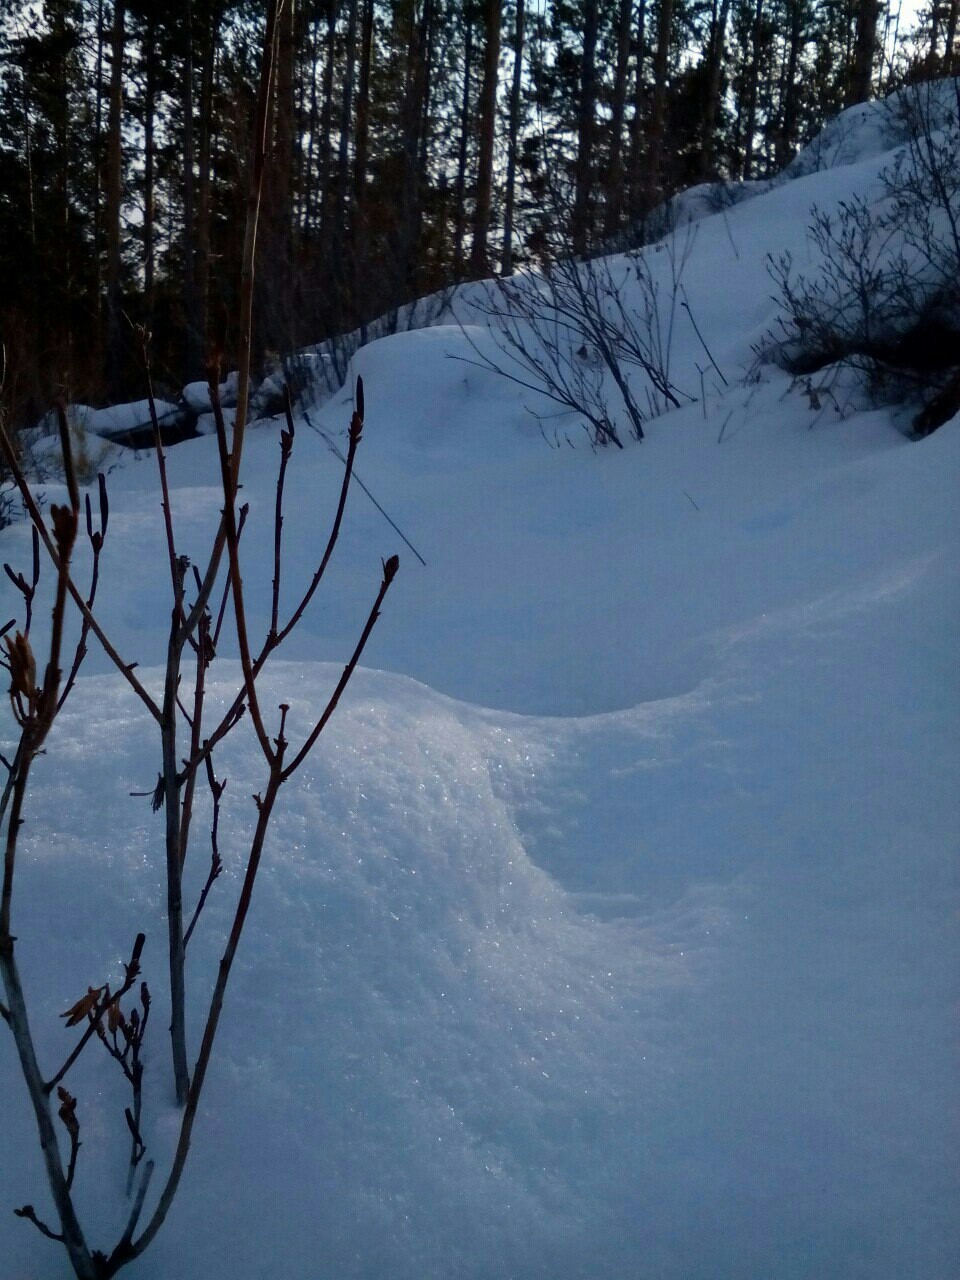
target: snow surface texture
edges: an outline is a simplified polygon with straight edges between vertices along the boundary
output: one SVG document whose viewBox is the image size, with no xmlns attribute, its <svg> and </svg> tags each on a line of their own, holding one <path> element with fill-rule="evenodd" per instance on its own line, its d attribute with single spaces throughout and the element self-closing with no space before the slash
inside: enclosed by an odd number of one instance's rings
<svg viewBox="0 0 960 1280">
<path fill-rule="evenodd" d="M 731 387 L 650 424 L 646 442 L 620 450 L 547 449 L 531 410 L 548 411 L 534 396 L 462 360 L 492 338 L 481 324 L 401 334 L 367 346 L 354 360 L 366 383 L 367 423 L 357 471 L 427 562 L 423 568 L 358 489 L 323 594 L 285 647 L 264 691 L 264 706 L 290 700 L 295 736 L 332 687 L 378 586 L 380 555 L 400 551 L 402 568 L 359 675 L 310 762 L 282 797 L 233 981 L 182 1191 L 165 1229 L 132 1274 L 145 1280 L 451 1280 L 954 1280 L 960 1272 L 954 1024 L 958 955 L 956 882 L 960 423 L 910 444 L 887 413 L 816 408 L 775 369 L 748 383 L 752 344 L 776 316 L 762 255 L 786 247 L 805 255 L 808 207 L 875 191 L 887 151 L 797 178 L 702 222 L 683 278 L 692 311 Z M 128 792 L 153 788 L 159 747 L 147 716 L 96 648 L 34 776 L 14 910 L 19 956 L 45 1063 L 64 1056 L 59 1012 L 117 968 L 139 927 L 149 934 L 143 963 L 157 1002 L 147 1072 L 146 1139 L 162 1166 L 173 1142 L 163 985 L 162 821 Z M 155 466 L 149 456 L 114 472 L 100 616 L 122 652 L 158 683 L 169 607 Z M 9 1041 L 0 1038 L 0 1253 L 3 1278 L 67 1276 L 60 1254 L 6 1209 L 46 1200 L 33 1128 Z M 85 1138 L 77 1181 L 85 1219 L 110 1238 L 123 1218 L 123 1084 L 92 1051 L 72 1078 Z M 192 1045 L 232 907 L 262 771 L 246 725 L 221 758 L 231 804 L 220 839 L 227 866 L 190 947 Z M 312 571 L 342 474 L 324 439 L 301 418 L 287 488 L 288 598 Z M 261 427 L 246 442 L 243 499 L 252 505 L 242 555 L 255 635 L 268 618 L 276 429 Z M 198 438 L 167 453 L 180 548 L 199 559 L 220 511 L 214 440 Z M 677 320 L 673 376 L 699 395 L 700 342 Z M 342 444 L 352 399 L 346 391 L 309 417 Z M 5 531 L 4 558 L 27 565 L 30 537 L 23 526 Z M 195 895 L 206 871 L 202 814 L 187 875 Z M 216 695 L 226 701 L 238 673 L 219 662 Z M 667 248 L 650 249 L 653 270 L 667 272 Z"/>
</svg>

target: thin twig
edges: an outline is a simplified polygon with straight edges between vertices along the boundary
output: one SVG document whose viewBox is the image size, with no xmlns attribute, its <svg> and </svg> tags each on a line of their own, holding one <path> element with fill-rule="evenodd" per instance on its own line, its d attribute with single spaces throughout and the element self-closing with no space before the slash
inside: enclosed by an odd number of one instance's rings
<svg viewBox="0 0 960 1280">
<path fill-rule="evenodd" d="M 68 574 L 66 580 L 67 590 L 109 657 L 155 720 L 160 721 L 161 717 L 160 709 L 133 674 L 136 663 L 125 663 L 86 604 L 85 600 Z M 61 564 L 59 555 L 27 483 L 4 425 L 0 420 L 0 447 L 30 517 L 56 570 L 60 571 Z"/>
<path fill-rule="evenodd" d="M 362 435 L 363 423 L 363 390 L 362 379 L 357 378 L 357 407 L 352 416 L 349 431 L 349 441 L 344 474 L 335 516 L 324 552 L 308 588 L 286 624 L 279 633 L 273 627 L 269 643 L 272 649 L 285 639 L 297 624 L 308 606 L 322 579 L 334 551 L 339 535 L 353 471 L 356 452 Z"/>
<path fill-rule="evenodd" d="M 142 1213 L 143 1207 L 155 1167 L 155 1162 L 151 1160 L 146 1163 L 144 1170 L 124 1233 L 119 1244 L 127 1244 L 131 1241 Z"/>
<path fill-rule="evenodd" d="M 139 933 L 135 941 L 130 960 L 125 966 L 125 979 L 119 990 L 113 995 L 107 987 L 101 989 L 106 992 L 92 1007 L 89 1012 L 89 1022 L 80 1040 L 57 1073 L 44 1086 L 44 1092 L 48 1094 L 63 1080 L 82 1052 L 91 1037 L 95 1033 L 97 1024 L 111 1004 L 119 1001 L 131 988 L 140 974 L 140 959 L 145 941 L 145 934 Z"/>
<path fill-rule="evenodd" d="M 211 376 L 209 382 L 211 400 L 215 421 L 224 497 L 224 518 L 231 585 L 239 649 L 247 703 L 262 752 L 269 763 L 273 760 L 274 754 L 263 720 L 258 701 L 248 636 L 239 563 L 236 512 L 236 484 L 234 480 L 218 386 L 215 377 Z"/>
<path fill-rule="evenodd" d="M 353 479 L 421 564 L 426 567 L 426 561 L 380 504 L 354 469 L 352 475 Z M 329 435 L 314 423 L 306 410 L 302 415 L 307 422 L 325 441 L 330 449 L 341 462 L 346 466 L 346 458 Z"/>
<path fill-rule="evenodd" d="M 683 300 L 680 304 L 686 311 L 696 334 L 708 358 L 723 382 L 725 387 L 729 387 L 729 383 L 714 358 L 696 322 L 686 297 L 685 289 L 681 285 L 681 290 L 683 293 Z"/>
<path fill-rule="evenodd" d="M 21 1208 L 13 1210 L 15 1216 L 25 1219 L 33 1223 L 37 1228 L 46 1238 L 60 1243 L 64 1243 L 64 1236 L 53 1231 L 37 1217 L 36 1213 L 32 1205 L 26 1205 Z"/>
<path fill-rule="evenodd" d="M 214 776 L 209 754 L 206 758 L 207 775 L 213 801 L 213 814 L 211 830 L 211 866 L 192 918 L 184 935 L 184 948 L 186 949 L 213 884 L 222 872 L 223 866 L 219 851 L 218 841 L 221 798 L 227 782 L 219 783 Z"/>
<path fill-rule="evenodd" d="M 292 415 L 289 385 L 284 383 L 284 408 L 287 425 L 287 431 L 280 430 L 281 459 L 276 489 L 274 533 L 274 575 L 272 587 L 271 623 L 270 634 L 277 634 L 281 573 L 281 553 L 283 518 L 283 498 L 285 477 L 292 450 L 295 434 L 295 427 Z"/>
<path fill-rule="evenodd" d="M 138 331 L 146 381 L 150 416 L 153 431 L 161 491 L 161 507 L 163 514 L 169 568 L 176 609 L 179 615 L 182 608 L 183 590 L 183 575 L 179 571 L 172 517 L 167 471 L 153 389 L 151 368 L 149 356 L 147 330 L 141 326 Z"/>
<path fill-rule="evenodd" d="M 356 667 L 375 624 L 380 615 L 379 611 L 389 588 L 399 568 L 399 557 L 394 555 L 384 562 L 382 582 L 375 602 L 350 661 L 346 665 L 336 688 L 319 720 L 290 765 L 285 768 L 281 775 L 281 781 L 285 781 L 300 765 L 312 749 L 336 708 L 340 698 Z"/>
</svg>

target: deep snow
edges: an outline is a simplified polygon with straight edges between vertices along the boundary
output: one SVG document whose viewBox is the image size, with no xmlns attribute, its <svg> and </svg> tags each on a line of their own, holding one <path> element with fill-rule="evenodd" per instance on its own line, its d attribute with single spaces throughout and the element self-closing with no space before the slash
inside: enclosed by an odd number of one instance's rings
<svg viewBox="0 0 960 1280">
<path fill-rule="evenodd" d="M 804 256 L 809 206 L 879 191 L 875 118 L 858 149 L 853 122 L 840 164 L 795 178 L 699 223 L 683 282 L 696 320 L 733 387 L 650 424 L 647 441 L 624 450 L 548 449 L 530 412 L 536 399 L 461 360 L 473 348 L 453 324 L 383 339 L 356 355 L 368 408 L 357 472 L 428 563 L 422 568 L 360 491 L 353 492 L 340 548 L 320 597 L 269 677 L 267 706 L 290 699 L 295 732 L 332 687 L 377 587 L 380 555 L 398 551 L 403 565 L 358 677 L 313 758 L 283 796 L 232 988 L 185 1183 L 166 1229 L 132 1274 L 147 1280 L 341 1280 L 501 1280 L 954 1280 L 959 1270 L 955 1021 L 957 982 L 958 422 L 920 444 L 906 441 L 889 411 L 819 410 L 776 369 L 746 380 L 754 344 L 776 316 L 762 255 L 787 247 Z M 57 1014 L 117 966 L 139 927 L 149 934 L 144 966 L 158 1003 L 148 1063 L 148 1143 L 158 1156 L 173 1142 L 163 1003 L 162 826 L 141 798 L 157 776 L 157 742 L 147 717 L 96 649 L 34 777 L 15 907 L 18 952 L 46 1061 L 64 1054 Z M 99 615 L 123 654 L 149 668 L 162 660 L 168 603 L 154 461 L 149 455 L 110 474 L 111 518 Z M 122 1083 L 93 1054 L 73 1078 L 85 1137 L 78 1184 L 85 1212 L 109 1238 L 123 1214 Z M 195 1016 L 214 971 L 262 776 L 250 737 L 238 731 L 222 757 L 232 806 L 221 841 L 229 872 L 215 887 L 190 954 Z M 288 589 L 309 576 L 340 481 L 340 463 L 301 418 L 288 483 Z M 244 571 L 257 633 L 267 619 L 276 425 L 250 433 L 244 463 Z M 1 1040 L 0 1206 L 45 1202 L 36 1144 L 10 1044 Z M 198 559 L 219 510 L 214 441 L 201 438 L 168 451 L 179 540 Z M 4 1209 L 0 1218 L 2 1277 L 66 1276 L 56 1248 Z M 699 393 L 696 335 L 677 323 L 674 376 Z M 342 440 L 351 398 L 345 390 L 309 417 Z M 5 531 L 3 557 L 26 564 L 29 538 L 23 526 Z M 208 862 L 200 825 L 191 871 L 197 891 Z M 223 662 L 216 689 L 226 697 L 237 669 Z"/>
</svg>

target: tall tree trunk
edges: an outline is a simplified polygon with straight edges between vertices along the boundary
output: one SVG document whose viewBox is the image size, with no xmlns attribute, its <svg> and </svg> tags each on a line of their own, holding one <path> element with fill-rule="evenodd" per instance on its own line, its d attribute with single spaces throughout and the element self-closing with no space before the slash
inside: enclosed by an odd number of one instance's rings
<svg viewBox="0 0 960 1280">
<path fill-rule="evenodd" d="M 634 214 L 642 207 L 644 140 L 644 106 L 647 84 L 645 75 L 646 51 L 646 0 L 639 0 L 637 15 L 636 38 L 636 60 L 633 102 L 633 114 L 630 125 L 630 152 L 629 167 L 630 189 L 630 211 Z"/>
<path fill-rule="evenodd" d="M 350 222 L 350 251 L 349 255 L 352 278 L 353 321 L 362 325 L 367 321 L 367 279 L 372 256 L 368 238 L 368 189 L 370 94 L 373 48 L 374 0 L 363 0 L 356 107 L 354 123 L 354 153 L 352 203 Z"/>
<path fill-rule="evenodd" d="M 519 134 L 524 37 L 524 0 L 515 0 L 516 7 L 513 50 L 513 68 L 509 106 L 508 145 L 501 271 L 504 276 L 511 274 L 513 265 L 513 245 L 515 196 L 518 138 Z"/>
<path fill-rule="evenodd" d="M 323 97 L 321 109 L 318 166 L 318 220 L 321 233 L 328 227 L 328 202 L 330 194 L 331 148 L 331 131 L 333 104 L 333 81 L 336 50 L 336 27 L 339 9 L 339 0 L 329 0 L 327 23 L 326 54 L 323 82 Z"/>
<path fill-rule="evenodd" d="M 715 17 L 712 25 L 708 53 L 707 85 L 702 126 L 700 161 L 700 173 L 703 178 L 713 177 L 715 166 L 716 132 L 720 109 L 722 74 L 730 0 L 722 0 L 718 12 L 715 8 Z"/>
<path fill-rule="evenodd" d="M 201 78 L 200 122 L 196 223 L 196 294 L 204 344 L 208 336 L 209 313 L 210 239 L 213 133 L 213 106 L 216 69 L 216 54 L 219 23 L 221 15 L 219 3 L 210 6 L 205 37 Z"/>
<path fill-rule="evenodd" d="M 583 44 L 578 111 L 578 137 L 574 179 L 575 185 L 571 235 L 574 253 L 585 254 L 591 234 L 593 191 L 596 101 L 597 97 L 596 52 L 598 32 L 598 0 L 585 0 Z"/>
<path fill-rule="evenodd" d="M 420 104 L 419 145 L 418 167 L 421 190 L 428 184 L 431 139 L 431 120 L 433 76 L 433 68 L 435 49 L 435 23 L 436 9 L 434 0 L 424 0 L 422 12 L 420 45 L 423 52 L 423 81 L 422 100 Z"/>
<path fill-rule="evenodd" d="M 743 180 L 749 180 L 752 176 L 753 153 L 759 92 L 759 86 L 762 38 L 763 0 L 757 0 L 752 29 L 752 58 L 748 84 L 744 131 L 744 149 L 742 175 Z"/>
<path fill-rule="evenodd" d="M 654 89 L 648 135 L 646 195 L 644 213 L 648 213 L 660 195 L 661 183 L 661 161 L 666 121 L 667 77 L 673 18 L 673 0 L 661 0 L 658 23 L 657 44 L 654 60 Z"/>
<path fill-rule="evenodd" d="M 155 293 L 155 129 L 156 103 L 156 35 L 154 19 L 152 13 L 147 19 L 141 54 L 145 73 L 144 104 L 144 209 L 143 214 L 144 302 L 146 327 L 152 330 Z"/>
<path fill-rule="evenodd" d="M 355 126 L 354 173 L 354 202 L 355 242 L 365 236 L 366 230 L 369 141 L 370 93 L 374 16 L 374 0 L 364 0 L 361 36 L 361 45 Z"/>
<path fill-rule="evenodd" d="M 114 403 L 122 398 L 123 350 L 121 272 L 122 139 L 122 82 L 125 35 L 125 0 L 115 0 L 113 20 L 111 55 L 112 59 L 109 104 L 106 208 L 107 258 L 107 350 L 108 392 Z"/>
<path fill-rule="evenodd" d="M 331 260 L 334 277 L 338 325 L 349 325 L 348 316 L 352 317 L 355 301 L 351 298 L 354 275 L 345 259 L 345 235 L 351 202 L 350 161 L 350 141 L 353 125 L 358 19 L 358 0 L 348 0 L 344 69 L 339 116 L 335 213 L 331 230 L 332 255 Z"/>
<path fill-rule="evenodd" d="M 185 334 L 185 380 L 189 381 L 200 377 L 202 373 L 202 322 L 199 312 L 195 278 L 195 207 L 193 76 L 194 72 L 193 49 L 193 0 L 185 0 L 186 41 L 183 74 L 182 168 L 183 178 L 183 218 L 182 241 L 183 277 L 183 299 Z"/>
<path fill-rule="evenodd" d="M 409 27 L 403 124 L 403 144 L 400 216 L 399 220 L 397 260 L 399 297 L 405 298 L 415 292 L 421 227 L 423 175 L 421 167 L 422 138 L 428 74 L 427 51 L 430 43 L 434 9 L 432 0 L 423 0 L 420 21 L 416 21 L 414 4 L 408 8 Z"/>
<path fill-rule="evenodd" d="M 605 231 L 607 235 L 613 234 L 619 227 L 623 213 L 623 182 L 624 176 L 623 153 L 623 138 L 629 70 L 630 40 L 633 16 L 633 0 L 620 0 L 619 21 L 617 31 L 617 54 L 613 93 L 610 132 L 610 145 L 607 178 Z"/>
<path fill-rule="evenodd" d="M 777 149 L 777 167 L 782 168 L 792 159 L 797 141 L 797 125 L 799 113 L 798 70 L 804 32 L 804 0 L 788 0 L 788 13 L 790 25 L 790 38 L 784 78 L 781 124 L 778 134 Z"/>
<path fill-rule="evenodd" d="M 353 106 L 358 18 L 358 0 L 348 0 L 348 21 L 346 37 L 345 64 L 342 94 L 338 146 L 338 169 L 336 230 L 341 231 L 349 204 L 349 146 L 353 117 Z"/>
<path fill-rule="evenodd" d="M 470 267 L 473 277 L 482 277 L 490 268 L 488 242 L 491 215 L 494 147 L 496 123 L 496 102 L 501 26 L 501 0 L 484 0 L 483 9 L 485 36 L 483 75 L 481 85 L 477 185 Z"/>
<path fill-rule="evenodd" d="M 462 277 L 464 268 L 464 249 L 466 226 L 466 179 L 469 147 L 470 121 L 471 81 L 473 65 L 473 13 L 468 11 L 465 18 L 466 26 L 464 43 L 463 72 L 464 77 L 461 104 L 455 203 L 454 271 L 457 278 Z"/>
<path fill-rule="evenodd" d="M 354 99 L 357 57 L 357 37 L 359 14 L 358 0 L 347 0 L 347 25 L 338 135 L 338 148 L 335 217 L 332 229 L 333 254 L 332 258 L 339 325 L 351 325 L 355 314 L 355 300 L 352 295 L 355 276 L 345 258 L 345 236 L 352 200 L 352 191 L 350 169 L 350 141 L 354 123 Z"/>
<path fill-rule="evenodd" d="M 942 9 L 941 0 L 932 0 L 930 11 L 930 27 L 929 46 L 926 61 L 928 74 L 932 76 L 936 74 L 940 28 Z M 859 23 L 857 33 L 859 38 Z"/>
<path fill-rule="evenodd" d="M 946 34 L 945 39 L 944 66 L 947 73 L 954 74 L 953 59 L 958 27 L 958 21 L 960 21 L 960 0 L 950 0 Z"/>
<path fill-rule="evenodd" d="M 319 126 L 318 105 L 318 72 L 320 56 L 319 24 L 311 19 L 307 24 L 309 51 L 309 104 L 303 125 L 308 135 L 307 149 L 304 158 L 303 187 L 301 198 L 301 215 L 300 232 L 303 240 L 308 243 L 313 225 L 313 212 L 318 184 L 315 162 Z"/>
<path fill-rule="evenodd" d="M 293 265 L 292 246 L 293 214 L 293 170 L 295 99 L 294 77 L 296 56 L 295 31 L 295 2 L 287 0 L 277 17 L 277 45 L 275 55 L 274 129 L 271 161 L 272 181 L 265 186 L 266 252 L 260 274 L 260 296 L 257 350 L 262 353 L 267 346 L 285 354 L 294 347 L 292 300 Z"/>
<path fill-rule="evenodd" d="M 877 49 L 877 29 L 880 11 L 880 0 L 858 0 L 856 16 L 853 58 L 846 105 L 852 105 L 869 100 L 872 94 L 872 78 Z"/>
<path fill-rule="evenodd" d="M 98 336 L 102 336 L 101 324 L 102 300 L 102 229 L 101 225 L 102 209 L 102 178 L 103 70 L 104 30 L 103 0 L 98 0 L 96 23 L 96 41 L 97 49 L 95 65 L 95 128 L 93 157 L 94 179 L 93 239 L 95 274 L 95 305 L 97 317 Z"/>
</svg>

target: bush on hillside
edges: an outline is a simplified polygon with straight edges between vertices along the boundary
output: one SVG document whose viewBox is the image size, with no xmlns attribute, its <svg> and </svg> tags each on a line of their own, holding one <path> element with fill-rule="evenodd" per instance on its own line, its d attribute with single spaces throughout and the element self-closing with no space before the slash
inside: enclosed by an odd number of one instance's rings
<svg viewBox="0 0 960 1280">
<path fill-rule="evenodd" d="M 927 435 L 960 410 L 960 80 L 907 87 L 889 105 L 909 139 L 881 176 L 882 196 L 875 204 L 860 196 L 841 203 L 834 215 L 815 208 L 810 233 L 820 266 L 816 273 L 798 273 L 788 252 L 767 263 L 784 310 L 778 333 L 769 334 L 762 353 L 796 375 L 808 375 L 829 367 L 853 367 L 879 403 L 910 402 L 919 406 L 912 422 L 917 435 Z"/>
</svg>

